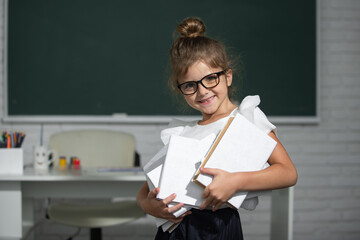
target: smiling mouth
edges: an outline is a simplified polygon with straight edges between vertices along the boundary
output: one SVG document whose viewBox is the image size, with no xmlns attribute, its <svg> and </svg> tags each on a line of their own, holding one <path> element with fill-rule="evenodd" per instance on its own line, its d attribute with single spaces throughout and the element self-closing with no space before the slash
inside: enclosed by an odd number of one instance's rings
<svg viewBox="0 0 360 240">
<path fill-rule="evenodd" d="M 213 96 L 199 101 L 198 102 L 202 104 L 206 104 L 212 101 L 215 97 L 216 96 Z"/>
</svg>

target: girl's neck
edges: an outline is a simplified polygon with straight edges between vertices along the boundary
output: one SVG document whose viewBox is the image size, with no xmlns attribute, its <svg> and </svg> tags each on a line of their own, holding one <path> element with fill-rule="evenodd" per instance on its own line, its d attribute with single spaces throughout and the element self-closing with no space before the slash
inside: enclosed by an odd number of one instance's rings
<svg viewBox="0 0 360 240">
<path fill-rule="evenodd" d="M 210 115 L 207 115 L 203 114 L 203 119 L 199 121 L 198 122 L 199 125 L 206 125 L 214 122 L 222 118 L 229 116 L 232 111 L 236 108 L 238 107 L 229 101 L 229 103 L 223 110 L 218 112 L 218 111 Z"/>
</svg>

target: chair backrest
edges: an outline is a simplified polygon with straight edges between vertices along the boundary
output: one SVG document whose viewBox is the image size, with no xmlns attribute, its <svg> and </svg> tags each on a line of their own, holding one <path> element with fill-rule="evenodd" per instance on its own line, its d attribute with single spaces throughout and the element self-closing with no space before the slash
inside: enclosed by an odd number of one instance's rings
<svg viewBox="0 0 360 240">
<path fill-rule="evenodd" d="M 57 156 L 65 156 L 68 160 L 72 157 L 78 157 L 81 162 L 81 166 L 86 167 L 130 167 L 134 166 L 135 150 L 135 145 L 136 145 L 134 136 L 130 134 L 118 131 L 102 130 L 74 130 L 72 131 L 64 131 L 51 135 L 49 143 L 50 149 L 55 151 Z M 55 166 L 58 166 L 58 161 L 55 161 Z"/>
</svg>

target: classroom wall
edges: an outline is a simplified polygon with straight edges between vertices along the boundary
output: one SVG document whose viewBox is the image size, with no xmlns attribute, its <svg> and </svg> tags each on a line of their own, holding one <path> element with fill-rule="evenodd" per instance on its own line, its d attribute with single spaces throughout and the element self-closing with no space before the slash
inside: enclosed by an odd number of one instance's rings
<svg viewBox="0 0 360 240">
<path fill-rule="evenodd" d="M 279 136 L 292 158 L 298 170 L 299 179 L 295 188 L 294 215 L 294 239 L 327 240 L 347 239 L 351 240 L 360 239 L 360 0 L 320 0 L 320 29 L 319 33 L 320 41 L 320 62 L 319 66 L 320 76 L 320 123 L 312 125 L 278 125 Z M 123 130 L 133 133 L 137 140 L 137 147 L 143 161 L 149 160 L 161 145 L 159 138 L 159 132 L 167 125 L 161 124 L 65 124 L 60 123 L 44 125 L 46 143 L 52 133 L 64 130 L 83 128 L 94 128 Z M 264 240 L 269 239 L 270 223 L 270 197 L 262 197 L 259 208 L 253 212 L 241 211 L 244 232 L 247 240 Z M 111 240 L 116 239 L 120 236 L 126 239 L 152 239 L 155 230 L 152 220 L 148 217 L 131 224 L 124 231 L 124 226 L 108 228 L 104 230 L 105 239 Z M 35 123 L 17 124 L 1 123 L 1 129 L 16 130 L 23 130 L 28 134 L 24 145 L 25 163 L 31 163 L 32 147 L 39 142 L 40 124 Z M 36 239 L 60 239 L 76 229 L 44 221 L 36 230 Z M 3 54 L 0 54 L 0 117 L 4 116 L 4 80 L 3 76 L 4 66 Z M 3 0 L 0 0 L 0 52 L 4 53 L 4 20 Z M 36 200 L 36 221 L 43 219 L 44 213 L 42 200 Z M 83 230 L 79 239 L 87 239 L 87 231 Z"/>
</svg>

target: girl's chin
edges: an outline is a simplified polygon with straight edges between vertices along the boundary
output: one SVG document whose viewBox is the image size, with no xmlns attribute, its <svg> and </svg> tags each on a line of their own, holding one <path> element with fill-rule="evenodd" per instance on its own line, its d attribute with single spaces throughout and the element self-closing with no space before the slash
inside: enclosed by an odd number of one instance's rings
<svg viewBox="0 0 360 240">
<path fill-rule="evenodd" d="M 215 110 L 214 108 L 209 106 L 210 107 L 200 107 L 196 110 L 199 110 L 202 114 L 211 115 L 215 113 L 216 112 L 216 108 Z"/>
</svg>

